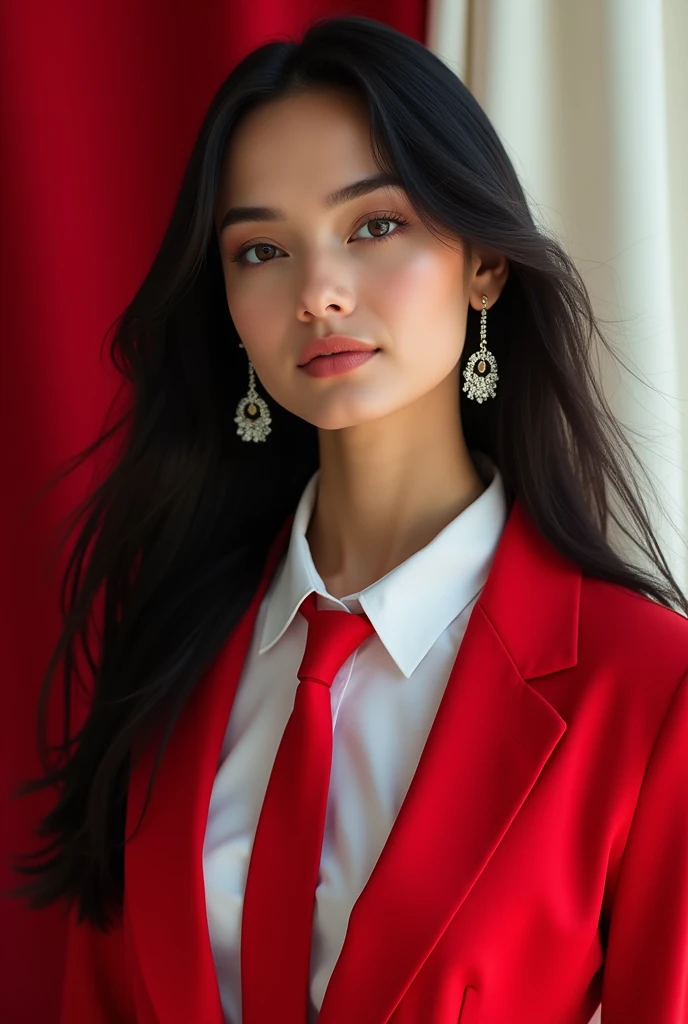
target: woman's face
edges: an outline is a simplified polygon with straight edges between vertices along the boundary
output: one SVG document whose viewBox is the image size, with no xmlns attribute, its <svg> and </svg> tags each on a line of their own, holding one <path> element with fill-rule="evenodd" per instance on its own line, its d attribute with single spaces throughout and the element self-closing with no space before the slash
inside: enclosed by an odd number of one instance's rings
<svg viewBox="0 0 688 1024">
<path fill-rule="evenodd" d="M 368 114 L 356 97 L 334 90 L 299 95 L 272 102 L 248 114 L 236 128 L 225 156 L 216 209 L 216 223 L 230 315 L 263 388 L 279 405 L 320 428 L 337 429 L 384 417 L 432 392 L 456 369 L 452 394 L 459 395 L 458 362 L 463 350 L 468 303 L 480 310 L 483 290 L 490 306 L 496 297 L 491 268 L 478 272 L 481 257 L 474 255 L 466 287 L 461 247 L 448 248 L 421 224 L 401 187 L 387 186 L 334 205 L 324 201 L 334 191 L 380 173 L 370 150 Z M 323 378 L 311 377 L 299 367 L 305 342 L 328 333 L 343 333 L 381 349 L 375 356 L 347 373 Z M 277 216 L 237 220 L 221 228 L 228 210 L 238 207 L 271 207 Z"/>
</svg>

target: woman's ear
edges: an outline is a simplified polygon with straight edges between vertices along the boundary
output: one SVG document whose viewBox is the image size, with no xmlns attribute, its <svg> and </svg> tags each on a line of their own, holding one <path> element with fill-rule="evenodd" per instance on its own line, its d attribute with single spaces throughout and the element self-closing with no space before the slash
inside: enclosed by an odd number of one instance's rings
<svg viewBox="0 0 688 1024">
<path fill-rule="evenodd" d="M 487 308 L 492 307 L 498 299 L 509 275 L 509 263 L 506 257 L 502 254 L 481 249 L 475 249 L 473 255 L 473 261 L 475 268 L 469 285 L 470 303 L 473 308 L 478 311 L 482 311 L 482 296 L 487 295 Z"/>
</svg>

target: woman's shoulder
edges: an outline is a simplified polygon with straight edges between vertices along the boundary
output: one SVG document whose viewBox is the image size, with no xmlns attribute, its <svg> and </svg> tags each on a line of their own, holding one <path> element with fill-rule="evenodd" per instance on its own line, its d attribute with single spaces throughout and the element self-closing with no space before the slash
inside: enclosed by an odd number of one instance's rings
<svg viewBox="0 0 688 1024">
<path fill-rule="evenodd" d="M 623 681 L 624 686 L 647 692 L 648 699 L 667 705 L 688 672 L 688 617 L 625 586 L 584 575 L 581 580 L 578 639 L 579 664 L 595 666 L 596 672 L 606 672 Z"/>
<path fill-rule="evenodd" d="M 623 631 L 629 641 L 634 641 L 633 630 L 637 631 L 637 639 L 645 641 L 650 636 L 681 645 L 688 652 L 688 617 L 626 586 L 583 574 L 581 582 L 581 607 L 588 615 L 601 616 L 609 626 L 617 626 Z"/>
</svg>

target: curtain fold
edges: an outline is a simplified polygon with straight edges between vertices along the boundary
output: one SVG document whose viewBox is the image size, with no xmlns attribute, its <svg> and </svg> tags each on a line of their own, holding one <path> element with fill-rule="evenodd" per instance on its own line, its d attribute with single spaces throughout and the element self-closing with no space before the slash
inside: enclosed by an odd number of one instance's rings
<svg viewBox="0 0 688 1024">
<path fill-rule="evenodd" d="M 424 42 L 425 0 L 359 0 L 342 9 L 333 0 L 274 4 L 265 0 L 168 4 L 155 0 L 124 0 L 112 6 L 71 0 L 55 5 L 42 0 L 7 0 L 0 9 L 0 135 L 2 142 L 0 205 L 0 407 L 2 502 L 0 654 L 2 658 L 5 713 L 0 720 L 2 892 L 16 882 L 8 861 L 15 851 L 29 849 L 32 828 L 54 801 L 50 793 L 15 801 L 10 796 L 22 778 L 39 774 L 35 737 L 35 712 L 39 686 L 59 630 L 57 570 L 50 573 L 48 562 L 64 519 L 89 491 L 94 471 L 90 464 L 41 499 L 40 492 L 62 463 L 96 438 L 118 383 L 102 344 L 111 324 L 132 297 L 149 266 L 169 217 L 187 158 L 210 98 L 237 61 L 258 44 L 287 35 L 298 38 L 312 18 L 343 13 L 367 15 Z M 3 895 L 0 899 L 0 1020 L 9 1024 L 57 1021 L 64 959 L 64 920 L 57 908 L 31 912 Z M 51 720 L 57 721 L 58 706 L 52 706 Z"/>
</svg>

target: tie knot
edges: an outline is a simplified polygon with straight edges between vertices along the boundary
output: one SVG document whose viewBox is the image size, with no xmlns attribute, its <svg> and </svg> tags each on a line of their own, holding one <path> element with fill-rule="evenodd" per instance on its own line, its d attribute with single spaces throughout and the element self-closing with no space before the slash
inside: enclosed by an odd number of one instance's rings
<svg viewBox="0 0 688 1024">
<path fill-rule="evenodd" d="M 297 676 L 300 680 L 306 677 L 317 680 L 330 687 L 338 671 L 347 659 L 375 629 L 365 614 L 356 614 L 342 610 L 326 609 L 317 610 L 315 593 L 311 593 L 303 601 L 299 610 L 308 621 L 307 641 L 303 657 Z"/>
</svg>

